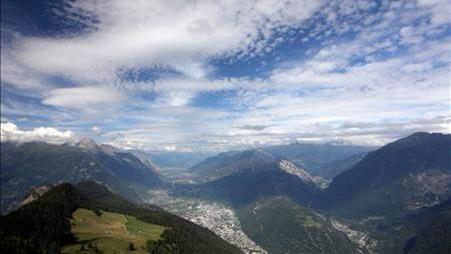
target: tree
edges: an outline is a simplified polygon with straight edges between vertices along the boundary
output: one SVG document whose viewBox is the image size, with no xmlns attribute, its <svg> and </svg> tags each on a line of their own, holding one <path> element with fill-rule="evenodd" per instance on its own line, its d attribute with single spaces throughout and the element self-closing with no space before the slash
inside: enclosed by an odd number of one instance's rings
<svg viewBox="0 0 451 254">
<path fill-rule="evenodd" d="M 101 211 L 98 209 L 94 209 L 94 213 L 99 217 L 103 214 L 102 211 Z"/>
</svg>

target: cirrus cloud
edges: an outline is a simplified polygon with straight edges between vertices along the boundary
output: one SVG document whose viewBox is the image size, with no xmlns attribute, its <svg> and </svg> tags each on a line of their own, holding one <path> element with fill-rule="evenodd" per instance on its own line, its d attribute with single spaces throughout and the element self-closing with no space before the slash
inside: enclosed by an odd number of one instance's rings
<svg viewBox="0 0 451 254">
<path fill-rule="evenodd" d="M 300 22 L 312 16 L 321 5 L 322 1 L 261 0 L 253 1 L 240 1 L 236 0 L 214 1 L 205 0 L 199 1 L 135 1 L 131 4 L 122 0 L 106 1 L 87 0 L 89 1 L 66 1 L 65 13 L 78 13 L 64 18 L 72 17 L 72 22 L 82 23 L 90 29 L 77 35 L 57 38 L 26 38 L 20 41 L 20 46 L 16 56 L 20 61 L 41 72 L 62 75 L 78 80 L 89 80 L 110 79 L 120 68 L 131 68 L 168 66 L 196 78 L 204 76 L 202 65 L 195 63 L 213 57 L 225 56 L 261 54 L 265 50 L 277 29 L 299 26 Z M 188 62 L 195 62 L 194 67 L 189 66 Z"/>
</svg>

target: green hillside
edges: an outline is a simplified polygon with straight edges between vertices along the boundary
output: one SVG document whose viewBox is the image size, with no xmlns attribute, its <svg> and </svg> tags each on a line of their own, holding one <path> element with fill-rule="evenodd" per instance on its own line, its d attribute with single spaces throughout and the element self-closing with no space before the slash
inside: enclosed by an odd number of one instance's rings
<svg viewBox="0 0 451 254">
<path fill-rule="evenodd" d="M 86 240 L 87 248 L 90 241 L 95 240 L 89 247 L 101 249 L 112 242 L 104 235 L 110 233 L 115 236 L 114 243 L 119 245 L 117 251 L 121 250 L 123 243 L 129 242 L 133 236 L 134 248 L 142 249 L 144 244 L 154 253 L 240 253 L 239 249 L 223 240 L 208 230 L 188 221 L 159 209 L 139 207 L 110 192 L 104 187 L 93 182 L 82 182 L 75 187 L 69 184 L 62 184 L 55 187 L 38 199 L 0 218 L 0 249 L 6 253 L 58 253 L 62 250 L 71 251 L 75 248 L 81 248 L 81 243 Z M 95 211 L 101 215 L 97 219 L 89 210 Z M 89 221 L 77 220 L 78 219 L 89 219 Z"/>
<path fill-rule="evenodd" d="M 62 253 L 76 253 L 82 250 L 87 249 L 91 246 L 96 246 L 97 249 L 106 253 L 128 253 L 131 242 L 136 249 L 136 253 L 147 253 L 146 248 L 146 241 L 151 240 L 158 241 L 165 228 L 158 225 L 147 223 L 139 220 L 132 216 L 102 211 L 97 214 L 92 210 L 81 208 L 75 211 L 72 215 L 71 224 L 71 231 L 79 241 L 75 244 L 68 245 L 62 248 Z"/>
</svg>

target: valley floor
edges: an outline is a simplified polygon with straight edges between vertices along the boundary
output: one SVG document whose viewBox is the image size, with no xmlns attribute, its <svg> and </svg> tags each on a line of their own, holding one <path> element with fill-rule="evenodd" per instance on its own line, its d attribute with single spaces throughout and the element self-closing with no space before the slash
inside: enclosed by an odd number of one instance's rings
<svg viewBox="0 0 451 254">
<path fill-rule="evenodd" d="M 226 241 L 237 246 L 245 253 L 267 253 L 264 249 L 257 244 L 244 233 L 242 229 L 239 221 L 233 209 L 223 204 L 211 201 L 192 198 L 183 198 L 171 196 L 166 190 L 149 190 L 146 194 L 145 201 L 150 204 L 155 204 L 168 211 L 209 229 Z"/>
</svg>

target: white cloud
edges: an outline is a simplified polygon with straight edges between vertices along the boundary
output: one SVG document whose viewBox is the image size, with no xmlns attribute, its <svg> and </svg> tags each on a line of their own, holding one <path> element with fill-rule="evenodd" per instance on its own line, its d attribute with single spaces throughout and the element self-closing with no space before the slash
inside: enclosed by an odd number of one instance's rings
<svg viewBox="0 0 451 254">
<path fill-rule="evenodd" d="M 1 134 L 0 136 L 1 142 L 9 142 L 7 141 L 20 142 L 43 141 L 49 143 L 55 143 L 57 144 L 74 141 L 76 136 L 70 131 L 59 131 L 58 129 L 50 127 L 41 127 L 32 129 L 28 131 L 19 129 L 18 126 L 10 122 L 2 122 L 0 128 Z"/>
<path fill-rule="evenodd" d="M 45 76 L 29 67 L 17 61 L 14 57 L 9 54 L 8 50 L 2 48 L 2 51 L 0 65 L 1 74 L 0 72 L 2 87 L 6 84 L 10 85 L 15 88 L 21 89 L 22 91 L 26 91 L 28 96 L 34 97 L 41 96 L 43 92 L 53 87 L 47 81 Z"/>
<path fill-rule="evenodd" d="M 2 112 L 29 116 L 49 116 L 61 125 L 78 128 L 86 133 L 102 133 L 101 138 L 125 148 L 143 148 L 155 150 L 220 150 L 283 143 L 299 140 L 320 142 L 329 141 L 343 141 L 360 144 L 381 144 L 417 131 L 434 131 L 449 132 L 449 64 L 450 60 L 449 37 L 442 37 L 447 23 L 445 1 L 383 1 L 377 7 L 373 1 L 331 1 L 321 7 L 322 1 L 237 1 L 145 1 L 87 1 L 68 2 L 69 11 L 75 13 L 76 21 L 85 23 L 89 27 L 86 31 L 57 38 L 32 37 L 19 39 L 16 47 L 8 50 L 6 70 L 2 56 L 2 80 L 13 84 L 15 88 L 36 89 L 43 108 L 11 102 L 2 97 Z M 215 69 L 209 64 L 218 60 L 239 61 L 244 66 L 249 58 L 270 50 L 286 39 L 270 37 L 283 34 L 290 38 L 290 29 L 298 26 L 307 33 L 303 39 L 307 53 L 264 74 L 256 70 L 248 74 L 261 78 L 241 77 L 215 77 L 219 74 L 224 74 L 219 63 Z M 121 73 L 146 71 L 155 67 L 156 76 L 154 81 L 121 80 Z M 218 108 L 194 106 L 199 94 L 208 96 L 213 101 L 224 99 Z M 48 83 L 45 78 L 54 75 L 69 79 L 75 87 L 60 88 L 62 84 Z M 80 18 L 80 14 L 94 17 L 95 23 Z M 100 114 L 90 118 L 83 117 L 93 111 Z M 308 47 L 312 41 L 318 42 L 311 51 Z M 373 7 L 376 13 L 364 12 Z M 322 21 L 322 17 L 328 17 L 325 25 Z M 235 90 L 229 94 L 222 90 Z M 316 11 L 323 15 L 319 20 Z"/>
<path fill-rule="evenodd" d="M 180 92 L 172 91 L 174 92 L 170 92 L 160 95 L 160 97 L 153 103 L 155 107 L 167 106 L 172 107 L 180 107 L 188 105 L 193 97 L 194 97 L 194 94 L 190 92 L 178 91 Z"/>
<path fill-rule="evenodd" d="M 347 43 L 342 47 L 331 47 L 337 51 L 326 49 L 332 57 L 326 57 L 321 60 L 314 58 L 293 68 L 276 70 L 272 78 L 278 85 L 277 90 L 270 94 L 260 94 L 261 98 L 254 105 L 251 109 L 236 120 L 237 123 L 250 125 L 263 123 L 270 125 L 265 131 L 277 133 L 294 134 L 298 133 L 299 137 L 312 135 L 316 138 L 325 140 L 332 135 L 362 144 L 365 135 L 375 138 L 370 142 L 380 143 L 407 133 L 422 130 L 448 132 L 443 124 L 450 120 L 442 117 L 449 115 L 449 69 L 448 65 L 432 68 L 434 61 L 438 61 L 448 63 L 446 42 L 424 45 L 421 49 L 412 50 L 407 56 L 402 55 L 398 57 L 368 63 L 348 68 L 344 71 L 325 70 L 318 70 L 314 67 L 318 61 L 344 61 L 333 52 L 346 52 Z M 340 127 L 347 123 L 356 121 L 368 123 L 356 129 Z M 299 130 L 309 130 L 310 134 L 306 133 L 299 133 Z M 393 124 L 398 124 L 397 128 L 392 128 Z M 428 57 L 424 58 L 425 53 Z"/>
<path fill-rule="evenodd" d="M 91 129 L 96 135 L 100 136 L 102 134 L 102 130 L 101 128 L 97 126 L 93 126 Z"/>
<path fill-rule="evenodd" d="M 418 0 L 418 6 L 423 8 L 427 8 L 428 10 L 431 14 L 431 22 L 436 25 L 442 25 L 448 23 L 450 19 L 449 18 L 449 7 L 451 3 L 451 1 L 447 0 Z"/>
<path fill-rule="evenodd" d="M 231 78 L 211 79 L 202 79 L 180 78 L 174 78 L 160 79 L 156 81 L 152 84 L 152 90 L 158 93 L 164 94 L 172 92 L 183 92 L 188 93 L 195 94 L 199 92 L 207 92 L 224 90 L 241 89 L 258 90 L 266 87 L 269 85 L 267 81 L 260 79 L 252 79 L 245 77 L 235 78 Z"/>
<path fill-rule="evenodd" d="M 84 87 L 80 87 L 60 88 L 52 90 L 43 100 L 43 104 L 71 108 L 87 110 L 94 110 L 99 107 L 113 104 L 117 104 L 126 98 L 123 94 L 113 88 L 107 87 L 86 86 Z"/>
<path fill-rule="evenodd" d="M 169 66 L 197 78 L 206 76 L 199 62 L 209 58 L 227 55 L 231 56 L 239 52 L 246 55 L 258 53 L 267 47 L 267 43 L 278 28 L 299 26 L 300 22 L 310 17 L 322 5 L 321 1 L 262 0 L 252 1 L 227 0 L 221 1 L 151 1 L 143 0 L 130 3 L 121 0 L 101 1 L 68 1 L 66 6 L 70 6 L 70 11 L 77 13 L 75 22 L 83 22 L 92 28 L 78 35 L 65 38 L 28 38 L 21 41 L 16 57 L 34 69 L 47 73 L 64 75 L 79 80 L 90 80 L 109 79 L 119 68 Z M 96 21 L 91 23 L 79 15 L 93 17 Z M 193 66 L 188 66 L 191 61 L 198 62 Z"/>
</svg>

